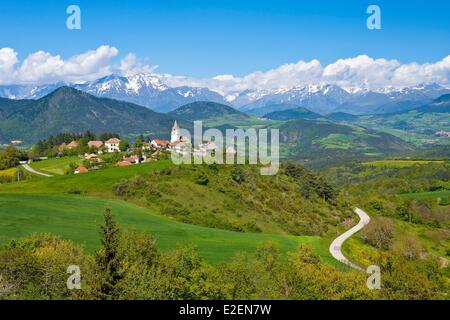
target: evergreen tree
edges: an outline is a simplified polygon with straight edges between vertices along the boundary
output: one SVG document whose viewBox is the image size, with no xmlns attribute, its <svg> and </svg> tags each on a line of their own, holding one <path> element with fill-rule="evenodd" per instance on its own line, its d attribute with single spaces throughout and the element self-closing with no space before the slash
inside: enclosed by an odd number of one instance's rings
<svg viewBox="0 0 450 320">
<path fill-rule="evenodd" d="M 104 224 L 100 226 L 101 228 L 101 240 L 102 248 L 96 255 L 96 260 L 100 273 L 100 278 L 99 295 L 101 299 L 110 299 L 114 298 L 114 288 L 115 286 L 121 278 L 119 271 L 120 263 L 118 256 L 119 240 L 119 235 L 120 231 L 114 219 L 110 208 L 106 208 L 104 215 Z"/>
</svg>

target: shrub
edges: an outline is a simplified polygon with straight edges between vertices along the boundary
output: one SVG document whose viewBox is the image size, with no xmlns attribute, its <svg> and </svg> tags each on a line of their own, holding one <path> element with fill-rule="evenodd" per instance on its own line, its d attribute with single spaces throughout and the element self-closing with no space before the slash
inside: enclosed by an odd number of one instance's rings
<svg viewBox="0 0 450 320">
<path fill-rule="evenodd" d="M 235 166 L 231 172 L 231 180 L 239 184 L 243 183 L 245 180 L 245 175 L 244 171 L 241 166 Z"/>
<path fill-rule="evenodd" d="M 202 170 L 195 178 L 195 182 L 196 184 L 205 186 L 208 185 L 209 181 L 209 179 L 207 175 Z"/>
<path fill-rule="evenodd" d="M 373 219 L 364 230 L 363 235 L 363 240 L 367 243 L 377 248 L 388 250 L 391 248 L 393 240 L 394 234 L 394 226 L 392 221 L 386 218 L 378 217 Z"/>
</svg>

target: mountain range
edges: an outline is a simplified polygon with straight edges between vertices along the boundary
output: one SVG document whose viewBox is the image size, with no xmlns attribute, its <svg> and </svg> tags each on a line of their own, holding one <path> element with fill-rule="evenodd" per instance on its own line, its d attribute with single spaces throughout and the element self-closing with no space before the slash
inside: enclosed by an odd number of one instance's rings
<svg viewBox="0 0 450 320">
<path fill-rule="evenodd" d="M 157 135 L 163 138 L 169 137 L 171 128 L 174 122 L 175 118 L 169 115 L 158 113 L 147 108 L 132 103 L 106 98 L 99 98 L 89 94 L 70 87 L 61 87 L 48 95 L 36 100 L 22 100 L 0 99 L 0 140 L 4 142 L 16 139 L 22 140 L 29 144 L 62 132 L 83 132 L 89 130 L 93 132 L 114 132 L 120 134 L 137 134 L 144 133 Z M 190 123 L 181 120 L 181 125 L 190 129 Z"/>
<path fill-rule="evenodd" d="M 218 118 L 227 119 L 231 121 L 241 120 L 245 120 L 251 118 L 246 114 L 241 112 L 227 105 L 222 104 L 208 101 L 198 101 L 200 102 L 195 102 L 184 105 L 168 113 L 170 115 L 178 119 L 182 119 L 190 121 L 201 120 L 205 120 L 209 119 Z"/>
<path fill-rule="evenodd" d="M 263 124 L 265 120 L 247 115 L 227 105 L 211 102 L 203 101 L 186 104 L 166 114 L 156 112 L 145 107 L 128 102 L 107 98 L 100 98 L 71 87 L 64 86 L 39 99 L 23 99 L 17 100 L 0 98 L 0 142 L 4 143 L 14 140 L 21 140 L 29 144 L 62 132 L 83 132 L 88 130 L 95 133 L 106 132 L 113 132 L 124 135 L 144 134 L 167 139 L 174 121 L 179 121 L 181 127 L 192 130 L 192 120 L 207 120 L 213 123 L 223 123 L 222 127 L 213 126 L 218 130 L 232 128 L 235 123 L 247 124 L 252 123 Z M 401 153 L 415 149 L 413 145 L 390 134 L 362 127 L 357 123 L 336 123 L 325 117 L 301 107 L 269 113 L 266 117 L 280 122 L 274 124 L 280 131 L 281 150 L 284 158 L 308 161 L 337 161 L 341 159 L 370 157 L 385 154 Z M 439 98 L 426 107 L 433 108 L 433 112 L 444 112 L 449 105 L 450 95 Z M 335 114 L 337 118 L 348 118 L 347 114 L 341 112 Z"/>
<path fill-rule="evenodd" d="M 426 104 L 442 95 L 450 93 L 450 90 L 434 83 L 402 88 L 386 87 L 375 91 L 364 88 L 344 88 L 331 84 L 314 84 L 290 88 L 267 90 L 245 90 L 222 94 L 208 88 L 183 86 L 179 87 L 171 87 L 165 83 L 162 77 L 157 74 L 139 74 L 127 77 L 114 74 L 94 81 L 81 84 L 59 83 L 47 85 L 14 85 L 0 86 L 0 97 L 15 99 L 38 99 L 63 86 L 72 87 L 99 97 L 112 98 L 138 104 L 159 112 L 169 112 L 189 103 L 199 101 L 209 101 L 229 105 L 246 113 L 261 116 L 271 112 L 292 109 L 292 105 L 305 108 L 317 113 L 324 114 L 339 112 L 343 112 L 351 114 L 381 114 L 409 110 Z"/>
</svg>

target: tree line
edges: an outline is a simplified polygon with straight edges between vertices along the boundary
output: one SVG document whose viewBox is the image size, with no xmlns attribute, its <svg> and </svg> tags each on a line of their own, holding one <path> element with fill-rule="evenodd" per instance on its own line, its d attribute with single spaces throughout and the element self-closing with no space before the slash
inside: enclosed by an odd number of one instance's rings
<svg viewBox="0 0 450 320">
<path fill-rule="evenodd" d="M 358 299 L 443 299 L 448 289 L 443 278 L 443 272 L 431 259 L 414 264 L 398 257 L 384 254 L 374 258 L 382 269 L 382 290 L 369 290 L 366 285 L 366 274 L 340 268 L 322 261 L 320 257 L 310 246 L 302 244 L 297 250 L 284 257 L 275 242 L 267 242 L 259 245 L 254 255 L 238 254 L 232 261 L 218 265 L 211 265 L 200 257 L 195 247 L 180 247 L 168 252 L 159 251 L 156 239 L 147 233 L 139 233 L 133 230 L 122 230 L 116 222 L 111 211 L 106 209 L 100 230 L 101 248 L 93 254 L 86 254 L 82 248 L 69 241 L 50 235 L 33 236 L 4 245 L 0 251 L 0 299 L 81 299 L 98 300 L 138 299 Z M 81 271 L 81 289 L 67 289 L 68 265 L 78 265 Z"/>
</svg>

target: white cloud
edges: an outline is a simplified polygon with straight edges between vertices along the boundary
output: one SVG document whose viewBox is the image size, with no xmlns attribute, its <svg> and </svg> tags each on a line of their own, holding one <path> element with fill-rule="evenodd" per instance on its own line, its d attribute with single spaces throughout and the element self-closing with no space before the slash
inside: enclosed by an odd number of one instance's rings
<svg viewBox="0 0 450 320">
<path fill-rule="evenodd" d="M 264 72 L 260 71 L 249 74 L 243 77 L 238 77 L 228 74 L 216 76 L 212 78 L 200 79 L 185 77 L 178 77 L 170 75 L 162 75 L 165 82 L 172 86 L 188 85 L 193 86 L 204 86 L 226 95 L 238 91 L 249 89 L 263 90 L 289 88 L 313 84 L 327 83 L 349 88 L 356 87 L 362 87 L 373 90 L 380 89 L 388 86 L 401 87 L 434 82 L 450 88 L 450 55 L 439 62 L 420 64 L 416 63 L 402 64 L 397 60 L 375 59 L 365 55 L 361 55 L 352 58 L 342 59 L 323 67 L 317 59 L 308 62 L 300 61 L 296 63 L 286 64 Z"/>
<path fill-rule="evenodd" d="M 17 58 L 18 54 L 12 48 L 6 48 L 0 49 L 0 83 L 4 84 L 29 83 L 37 84 L 59 82 L 57 81 L 77 82 L 93 80 L 111 73 L 113 69 L 110 62 L 112 58 L 118 55 L 118 50 L 114 47 L 103 45 L 95 50 L 91 50 L 64 60 L 61 56 L 42 51 L 38 51 L 29 55 L 20 64 Z"/>
<path fill-rule="evenodd" d="M 172 87 L 186 85 L 197 87 L 206 87 L 226 95 L 239 91 L 256 89 L 261 90 L 288 88 L 312 84 L 328 83 L 335 84 L 345 87 L 364 87 L 370 89 L 379 89 L 387 86 L 400 87 L 433 82 L 450 87 L 450 55 L 437 62 L 420 64 L 416 63 L 401 64 L 398 60 L 375 59 L 365 55 L 361 55 L 352 58 L 340 59 L 324 67 L 318 60 L 302 61 L 282 65 L 267 71 L 259 71 L 240 77 L 229 74 L 218 75 L 210 78 L 196 78 L 166 74 L 159 74 L 160 79 L 168 85 Z M 129 53 L 116 66 L 112 61 L 119 53 L 118 49 L 107 45 L 103 45 L 96 49 L 79 54 L 65 60 L 61 56 L 42 51 L 38 51 L 27 56 L 23 61 L 19 61 L 17 52 L 10 48 L 0 48 L 0 84 L 32 83 L 37 84 L 59 82 L 57 81 L 77 82 L 90 81 L 115 72 L 127 76 L 139 73 L 153 73 L 156 67 L 149 65 L 146 60 L 140 60 L 134 53 Z"/>
<path fill-rule="evenodd" d="M 120 65 L 117 71 L 121 74 L 127 76 L 131 76 L 140 73 L 150 73 L 154 71 L 157 67 L 158 66 L 151 66 L 145 61 L 140 61 L 135 54 L 131 53 L 129 53 L 126 57 L 121 60 Z"/>
<path fill-rule="evenodd" d="M 322 79 L 325 82 L 336 84 L 344 87 L 363 86 L 369 89 L 376 89 L 385 86 L 390 83 L 395 71 L 401 65 L 397 60 L 375 59 L 371 58 L 366 55 L 361 55 L 354 58 L 345 59 L 341 59 L 332 64 L 328 65 L 324 70 Z"/>
<path fill-rule="evenodd" d="M 13 49 L 9 48 L 1 48 L 0 51 L 0 74 L 9 74 L 13 72 L 14 70 L 14 66 L 17 64 L 18 60 L 17 54 Z"/>
<path fill-rule="evenodd" d="M 435 63 L 428 63 L 422 64 L 412 63 L 403 65 L 396 69 L 393 77 L 392 82 L 398 85 L 403 86 L 413 85 L 419 83 L 426 83 L 435 82 L 440 84 L 446 86 L 450 85 L 450 55 L 445 58 Z"/>
</svg>

